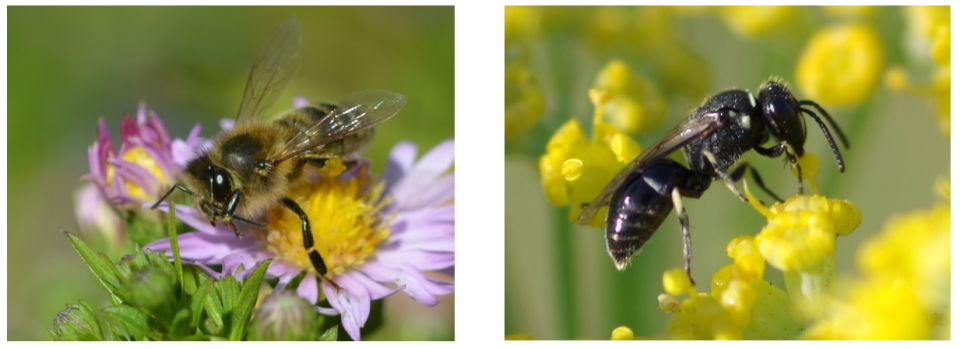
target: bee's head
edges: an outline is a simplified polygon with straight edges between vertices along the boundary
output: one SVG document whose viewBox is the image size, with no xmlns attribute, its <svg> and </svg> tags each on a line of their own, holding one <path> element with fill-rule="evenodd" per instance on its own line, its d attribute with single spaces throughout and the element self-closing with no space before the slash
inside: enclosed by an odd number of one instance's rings
<svg viewBox="0 0 960 349">
<path fill-rule="evenodd" d="M 805 141 L 806 130 L 799 103 L 783 83 L 776 81 L 770 81 L 761 86 L 758 97 L 764 120 L 771 134 L 779 141 L 785 141 L 796 154 L 802 156 L 804 152 L 803 146 Z"/>
<path fill-rule="evenodd" d="M 212 221 L 222 219 L 227 213 L 225 212 L 234 190 L 232 185 L 231 174 L 225 169 L 212 163 L 207 156 L 201 156 L 188 163 L 186 170 L 186 179 L 188 186 L 194 191 L 200 210 Z"/>
</svg>

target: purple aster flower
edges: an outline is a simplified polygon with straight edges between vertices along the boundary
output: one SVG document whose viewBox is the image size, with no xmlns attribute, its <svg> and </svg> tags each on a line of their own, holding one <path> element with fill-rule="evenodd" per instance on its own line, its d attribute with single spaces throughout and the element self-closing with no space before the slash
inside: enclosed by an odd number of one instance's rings
<svg viewBox="0 0 960 349">
<path fill-rule="evenodd" d="M 113 146 L 109 131 L 102 117 L 98 121 L 97 140 L 89 149 L 90 172 L 81 176 L 81 180 L 89 180 L 95 183 L 100 190 L 103 198 L 113 205 L 139 211 L 143 203 L 155 201 L 173 183 L 185 164 L 194 155 L 194 150 L 205 141 L 199 137 L 200 125 L 195 126 L 186 140 L 172 139 L 161 121 L 153 111 L 147 111 L 145 103 L 141 101 L 136 117 L 124 117 L 121 123 L 120 151 Z"/>
<path fill-rule="evenodd" d="M 322 169 L 307 170 L 303 177 L 291 183 L 287 193 L 307 214 L 313 228 L 315 246 L 324 259 L 332 279 L 343 288 L 340 292 L 326 282 L 319 282 L 303 246 L 299 219 L 279 204 L 265 213 L 266 231 L 245 226 L 242 238 L 238 239 L 230 228 L 211 226 L 197 210 L 191 207 L 177 206 L 177 217 L 198 231 L 179 235 L 180 256 L 186 262 L 198 265 L 212 275 L 219 277 L 230 274 L 243 278 L 259 263 L 267 259 L 273 259 L 266 276 L 279 279 L 277 288 L 284 289 L 298 274 L 307 273 L 297 288 L 297 294 L 316 305 L 323 295 L 333 308 L 315 307 L 324 315 L 340 315 L 343 327 L 353 340 L 360 340 L 360 329 L 367 321 L 372 301 L 384 298 L 402 290 L 423 305 L 437 305 L 437 296 L 453 293 L 454 283 L 430 278 L 425 271 L 443 271 L 451 274 L 454 267 L 454 176 L 449 170 L 454 161 L 454 140 L 448 140 L 438 145 L 417 161 L 415 144 L 404 142 L 394 146 L 382 183 L 376 181 L 369 175 L 369 161 L 363 159 L 348 171 L 339 159 L 330 159 Z M 166 251 L 171 256 L 169 239 L 164 239 L 149 244 L 146 249 Z M 210 265 L 222 265 L 222 273 L 213 272 Z M 246 271 L 236 272 L 241 265 Z"/>
<path fill-rule="evenodd" d="M 121 122 L 119 152 L 113 145 L 107 125 L 102 117 L 98 120 L 97 139 L 89 149 L 90 172 L 82 175 L 80 179 L 85 182 L 77 192 L 75 198 L 77 219 L 82 232 L 97 232 L 104 235 L 113 246 L 119 246 L 125 233 L 120 212 L 113 210 L 112 206 L 124 211 L 140 210 L 144 203 L 153 203 L 173 182 L 197 148 L 207 142 L 199 137 L 200 125 L 195 126 L 186 140 L 172 139 L 161 121 L 153 111 L 147 111 L 145 103 L 141 102 L 135 117 L 126 115 Z"/>
</svg>

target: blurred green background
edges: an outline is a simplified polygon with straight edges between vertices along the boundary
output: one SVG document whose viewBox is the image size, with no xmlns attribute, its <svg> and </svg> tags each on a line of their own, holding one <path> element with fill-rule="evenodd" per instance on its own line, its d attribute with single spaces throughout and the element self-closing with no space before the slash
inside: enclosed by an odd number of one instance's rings
<svg viewBox="0 0 960 349">
<path fill-rule="evenodd" d="M 506 217 L 505 334 L 531 333 L 536 339 L 609 339 L 612 329 L 623 324 L 632 328 L 637 336 L 664 338 L 670 316 L 657 308 L 657 296 L 663 292 L 662 275 L 665 270 L 683 266 L 682 241 L 676 215 L 672 213 L 623 273 L 616 270 L 606 251 L 602 228 L 582 228 L 566 219 L 568 207 L 553 207 L 544 194 L 538 163 L 549 138 L 571 117 L 578 118 L 589 138 L 593 108 L 587 96 L 598 71 L 613 58 L 620 58 L 659 88 L 668 107 L 664 124 L 634 137 L 645 150 L 710 95 L 734 87 L 753 91 L 771 75 L 785 78 L 799 99 L 808 99 L 795 84 L 795 70 L 801 51 L 816 31 L 829 25 L 856 22 L 873 27 L 883 47 L 883 67 L 905 66 L 917 81 L 925 79 L 934 68 L 906 52 L 916 39 L 908 35 L 908 13 L 903 7 L 870 8 L 864 15 L 842 9 L 800 8 L 769 31 L 748 37 L 737 33 L 718 8 L 691 8 L 551 7 L 508 11 L 507 61 L 525 62 L 543 90 L 545 111 L 532 127 L 506 139 Z M 850 200 L 862 210 L 863 222 L 851 236 L 839 238 L 837 254 L 840 277 L 854 273 L 854 253 L 862 241 L 877 233 L 892 214 L 931 206 L 935 199 L 935 179 L 950 178 L 949 139 L 939 128 L 931 98 L 889 91 L 881 78 L 866 101 L 846 107 L 824 105 L 850 138 L 851 148 L 842 150 L 848 171 L 840 175 L 823 134 L 808 118 L 806 151 L 820 156 L 818 183 L 825 196 Z M 690 219 L 693 244 L 693 274 L 700 292 L 709 292 L 709 280 L 719 267 L 730 263 L 723 246 L 735 236 L 758 233 L 765 221 L 754 209 L 736 199 L 721 183 L 714 183 L 701 199 L 683 200 Z M 782 161 L 768 159 L 750 152 L 744 158 L 756 166 L 770 188 L 784 197 L 796 193 L 796 180 Z M 783 288 L 782 273 L 768 266 L 765 278 Z M 751 180 L 751 189 L 761 200 L 770 201 Z M 517 36 L 511 44 L 511 18 L 514 14 Z M 658 24 L 662 30 L 649 31 Z"/>
<path fill-rule="evenodd" d="M 388 89 L 407 95 L 408 103 L 399 115 L 379 128 L 377 137 L 367 153 L 379 174 L 390 149 L 401 139 L 417 143 L 421 154 L 443 140 L 454 137 L 454 7 L 7 7 L 8 166 L 7 331 L 9 340 L 49 340 L 47 330 L 64 305 L 82 299 L 97 308 L 109 305 L 109 300 L 60 231 L 77 231 L 73 200 L 78 177 L 88 171 L 87 148 L 94 142 L 97 117 L 103 116 L 117 145 L 121 115 L 134 113 L 141 99 L 164 121 L 172 137 L 184 138 L 196 122 L 203 125 L 202 136 L 211 138 L 219 128 L 217 121 L 235 116 L 252 63 L 273 28 L 292 16 L 298 18 L 302 27 L 302 67 L 271 112 L 289 109 L 296 94 L 318 101 L 337 101 L 360 89 Z M 453 339 L 454 295 L 444 296 L 437 307 L 427 308 L 402 294 L 389 298 L 384 305 L 384 326 L 363 339 Z"/>
</svg>

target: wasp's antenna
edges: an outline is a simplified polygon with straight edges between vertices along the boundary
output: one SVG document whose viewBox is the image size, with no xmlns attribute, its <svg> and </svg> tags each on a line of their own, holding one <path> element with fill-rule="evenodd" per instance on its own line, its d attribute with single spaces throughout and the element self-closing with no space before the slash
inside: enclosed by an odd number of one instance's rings
<svg viewBox="0 0 960 349">
<path fill-rule="evenodd" d="M 837 162 L 840 172 L 844 173 L 845 169 L 845 165 L 841 154 L 834 140 L 830 131 L 820 118 L 812 111 L 801 107 L 801 111 L 806 113 L 812 117 L 818 124 L 825 135 Z M 848 147 L 845 140 L 845 137 L 834 124 L 834 128 L 838 130 L 838 134 L 844 143 L 844 145 Z M 829 117 L 828 119 L 832 124 L 832 121 Z M 818 108 L 820 107 L 813 104 Z"/>
</svg>

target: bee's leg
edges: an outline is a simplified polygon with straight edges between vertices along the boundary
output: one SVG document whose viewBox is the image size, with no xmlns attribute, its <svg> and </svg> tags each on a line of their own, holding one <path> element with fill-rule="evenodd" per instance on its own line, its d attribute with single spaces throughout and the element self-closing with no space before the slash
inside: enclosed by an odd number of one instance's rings
<svg viewBox="0 0 960 349">
<path fill-rule="evenodd" d="M 726 173 L 726 169 L 721 169 L 718 164 L 716 158 L 714 154 L 708 151 L 703 151 L 703 157 L 711 164 L 719 178 L 723 180 L 728 189 L 740 198 L 743 202 L 749 202 L 745 195 L 741 192 L 729 175 Z"/>
<path fill-rule="evenodd" d="M 313 266 L 322 279 L 334 286 L 339 293 L 343 289 L 331 279 L 326 276 L 327 272 L 327 269 L 323 259 L 319 252 L 315 249 L 312 232 L 308 218 L 304 212 L 296 202 L 291 199 L 285 197 L 281 199 L 284 205 L 296 214 L 301 219 L 302 223 L 303 244 L 306 251 Z"/>
<path fill-rule="evenodd" d="M 685 270 L 692 285 L 696 285 L 696 284 L 692 277 L 691 267 L 692 253 L 692 249 L 691 236 L 689 228 L 689 220 L 681 200 L 681 194 L 679 188 L 673 188 L 671 197 L 680 222 L 681 230 L 684 242 L 683 251 L 685 258 Z"/>
<path fill-rule="evenodd" d="M 783 202 L 783 200 L 769 189 L 765 184 L 758 173 L 755 168 L 748 163 L 744 162 L 734 169 L 730 174 L 732 181 L 739 181 L 745 174 L 746 170 L 749 170 L 752 178 L 756 183 L 765 193 L 779 202 Z"/>
<path fill-rule="evenodd" d="M 223 219 L 226 225 L 230 227 L 234 231 L 237 238 L 239 239 L 241 235 L 232 219 L 237 208 L 238 204 L 240 200 L 240 191 L 235 189 L 232 193 L 225 207 L 223 215 Z"/>
<path fill-rule="evenodd" d="M 194 193 L 181 184 L 175 184 L 172 188 L 165 193 L 151 208 L 152 209 L 156 209 L 159 205 L 161 203 L 171 194 L 172 194 L 175 189 L 179 189 L 184 192 L 190 195 L 193 195 Z"/>
</svg>

